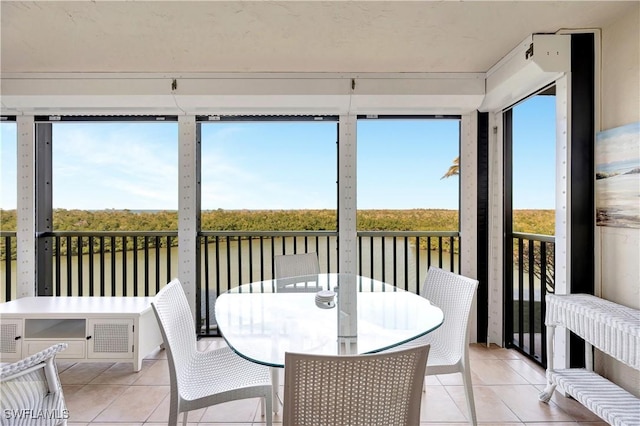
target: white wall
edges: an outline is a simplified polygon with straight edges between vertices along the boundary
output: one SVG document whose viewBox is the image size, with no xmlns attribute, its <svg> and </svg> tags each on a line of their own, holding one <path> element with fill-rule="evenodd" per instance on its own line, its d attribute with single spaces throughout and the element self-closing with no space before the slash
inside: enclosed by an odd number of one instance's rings
<svg viewBox="0 0 640 426">
<path fill-rule="evenodd" d="M 601 130 L 606 130 L 634 122 L 640 121 L 640 3 L 636 3 L 633 9 L 602 29 L 602 77 L 601 100 Z M 638 259 L 640 259 L 640 229 L 597 227 L 596 240 L 600 247 L 600 295 L 604 298 L 640 310 L 640 269 Z M 600 353 L 596 358 L 596 367 L 599 372 L 640 397 L 640 373 L 611 359 Z"/>
</svg>

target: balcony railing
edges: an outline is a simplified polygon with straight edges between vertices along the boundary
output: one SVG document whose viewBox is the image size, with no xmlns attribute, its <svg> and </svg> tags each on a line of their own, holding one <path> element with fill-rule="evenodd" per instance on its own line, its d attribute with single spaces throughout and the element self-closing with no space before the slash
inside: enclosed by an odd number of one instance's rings
<svg viewBox="0 0 640 426">
<path fill-rule="evenodd" d="M 153 296 L 177 271 L 177 232 L 65 232 L 45 233 L 39 237 L 43 242 L 47 238 L 52 256 L 45 264 L 50 266 L 49 281 L 52 296 Z M 2 297 L 2 302 L 14 299 L 16 295 L 16 247 L 17 241 L 15 232 L 3 232 L 0 248 Z"/>
<path fill-rule="evenodd" d="M 152 296 L 178 273 L 178 240 L 175 232 L 54 232 L 40 237 L 50 239 L 52 292 L 54 296 Z M 197 303 L 202 326 L 200 333 L 209 334 L 216 332 L 213 304 L 217 295 L 240 284 L 273 278 L 274 255 L 308 252 L 317 252 L 322 272 L 338 272 L 337 231 L 242 232 L 200 232 L 201 277 Z M 513 233 L 513 260 L 507 267 L 512 281 L 507 284 L 507 318 L 514 318 L 507 323 L 507 344 L 518 349 L 540 363 L 545 363 L 546 346 L 544 320 L 545 313 L 544 296 L 554 290 L 554 237 Z M 380 280 L 419 294 L 429 266 L 436 266 L 458 273 L 460 269 L 458 232 L 393 232 L 363 231 L 357 233 L 357 274 Z M 0 232 L 0 301 L 7 301 L 16 298 L 16 232 Z"/>
<path fill-rule="evenodd" d="M 178 252 L 176 232 L 64 232 L 43 233 L 39 238 L 47 239 L 52 253 L 50 279 L 53 296 L 152 296 L 177 273 Z M 317 252 L 322 272 L 338 272 L 337 231 L 299 231 L 245 232 L 231 231 L 227 232 L 200 232 L 202 297 L 206 300 L 242 283 L 273 278 L 274 255 L 307 252 Z M 459 272 L 459 240 L 457 232 L 358 232 L 357 270 L 359 274 L 385 281 L 418 294 L 428 267 L 435 265 L 455 272 Z M 2 261 L 2 296 L 4 301 L 15 298 L 16 274 L 16 232 L 2 232 L 1 237 L 0 254 Z"/>
<path fill-rule="evenodd" d="M 216 333 L 216 326 L 212 311 L 215 298 L 220 294 L 240 284 L 274 278 L 274 255 L 317 252 L 321 272 L 338 272 L 338 260 L 337 231 L 279 231 L 259 232 L 217 231 L 219 232 L 200 232 L 200 250 L 202 270 L 201 287 L 198 292 L 201 300 L 196 305 L 200 311 L 196 313 L 201 319 L 201 332 L 205 334 Z M 432 265 L 459 273 L 459 232 L 379 232 L 358 232 L 357 274 L 377 279 L 416 293 L 421 292 L 420 284 L 424 281 L 428 267 Z"/>
<path fill-rule="evenodd" d="M 513 233 L 513 248 L 512 262 L 507 262 L 506 301 L 506 318 L 513 318 L 506 325 L 506 338 L 508 347 L 514 347 L 542 365 L 546 365 L 546 328 L 544 324 L 545 314 L 545 295 L 555 291 L 555 267 L 554 263 L 555 247 L 555 238 L 551 236 L 520 233 Z"/>
</svg>

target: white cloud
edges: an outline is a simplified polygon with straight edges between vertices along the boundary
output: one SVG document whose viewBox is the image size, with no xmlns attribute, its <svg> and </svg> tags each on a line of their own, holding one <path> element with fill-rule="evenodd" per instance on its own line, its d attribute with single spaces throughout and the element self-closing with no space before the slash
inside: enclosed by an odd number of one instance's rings
<svg viewBox="0 0 640 426">
<path fill-rule="evenodd" d="M 77 208 L 100 209 L 104 208 L 155 209 L 177 209 L 177 184 L 178 174 L 177 142 L 172 136 L 164 140 L 152 139 L 134 127 L 123 125 L 119 128 L 96 126 L 75 126 L 67 128 L 55 128 L 54 133 L 54 206 L 62 208 Z"/>
</svg>

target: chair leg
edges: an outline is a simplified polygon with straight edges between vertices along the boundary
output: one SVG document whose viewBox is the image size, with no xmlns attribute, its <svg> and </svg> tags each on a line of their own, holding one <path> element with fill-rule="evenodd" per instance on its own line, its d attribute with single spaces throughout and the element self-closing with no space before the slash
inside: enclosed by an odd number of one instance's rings
<svg viewBox="0 0 640 426">
<path fill-rule="evenodd" d="M 177 404 L 173 403 L 170 403 L 170 409 L 168 421 L 168 426 L 177 426 L 178 422 L 178 418 L 179 414 Z"/>
<path fill-rule="evenodd" d="M 463 366 L 462 373 L 463 380 L 469 416 L 470 423 L 474 426 L 478 425 L 477 424 L 477 420 L 475 406 L 472 384 L 470 371 L 468 359 L 466 365 Z"/>
<path fill-rule="evenodd" d="M 274 367 L 270 367 L 272 387 L 272 401 L 273 413 L 278 414 L 280 405 L 280 398 L 278 394 L 279 388 L 279 368 Z"/>
<path fill-rule="evenodd" d="M 262 399 L 264 403 L 264 411 L 266 418 L 266 422 L 267 426 L 272 426 L 273 416 L 273 409 L 272 404 L 273 404 L 272 400 L 271 395 L 270 395 L 263 398 Z"/>
<path fill-rule="evenodd" d="M 186 410 L 183 414 L 183 426 L 187 426 L 187 423 L 188 413 Z"/>
</svg>

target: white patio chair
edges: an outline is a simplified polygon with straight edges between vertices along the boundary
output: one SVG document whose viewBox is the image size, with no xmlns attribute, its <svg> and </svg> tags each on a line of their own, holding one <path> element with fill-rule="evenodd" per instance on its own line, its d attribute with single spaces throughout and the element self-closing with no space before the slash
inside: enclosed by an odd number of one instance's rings
<svg viewBox="0 0 640 426">
<path fill-rule="evenodd" d="M 397 348 L 403 348 L 419 345 L 430 344 L 431 348 L 426 370 L 426 375 L 461 373 L 465 391 L 470 424 L 477 425 L 477 421 L 469 362 L 469 319 L 472 303 L 478 284 L 477 280 L 459 275 L 434 267 L 430 267 L 423 288 L 422 296 L 426 298 L 434 305 L 442 309 L 444 316 L 444 322 L 439 328 L 422 337 Z"/>
<path fill-rule="evenodd" d="M 172 426 L 177 425 L 179 413 L 183 413 L 183 425 L 187 425 L 187 415 L 189 411 L 229 401 L 254 397 L 263 398 L 262 411 L 266 416 L 266 425 L 272 425 L 272 390 L 268 368 L 241 358 L 228 347 L 202 352 L 197 350 L 194 322 L 186 296 L 179 281 L 175 278 L 161 290 L 151 302 L 160 327 L 168 357 L 170 377 L 170 410 L 168 424 Z"/>
<path fill-rule="evenodd" d="M 8 426 L 43 426 L 66 425 L 69 414 L 66 407 L 55 361 L 55 355 L 68 347 L 66 343 L 59 343 L 17 362 L 3 366 L 0 370 L 0 407 L 1 411 L 0 424 Z"/>
<path fill-rule="evenodd" d="M 299 354 L 285 353 L 285 388 L 283 422 L 284 426 L 385 425 L 418 425 L 420 421 L 421 398 L 426 364 L 429 352 L 429 346 L 421 346 L 399 351 L 376 354 L 347 356 Z"/>
<path fill-rule="evenodd" d="M 309 253 L 305 253 L 286 255 L 274 255 L 275 269 L 275 278 L 283 278 L 308 275 L 319 274 L 320 272 L 318 257 L 314 251 Z"/>
</svg>

